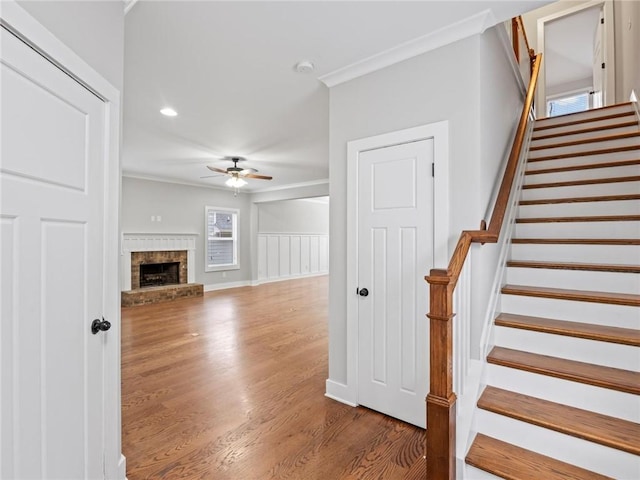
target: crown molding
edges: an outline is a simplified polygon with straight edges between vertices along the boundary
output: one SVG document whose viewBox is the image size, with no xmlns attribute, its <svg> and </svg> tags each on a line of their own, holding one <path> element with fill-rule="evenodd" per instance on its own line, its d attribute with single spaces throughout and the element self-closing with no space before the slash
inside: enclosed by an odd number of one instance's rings
<svg viewBox="0 0 640 480">
<path fill-rule="evenodd" d="M 254 194 L 268 192 L 301 188 L 319 185 L 328 184 L 330 179 L 321 179 L 312 181 L 297 183 L 287 184 L 279 186 L 269 187 L 263 189 L 257 190 L 252 190 L 250 193 Z"/>
<path fill-rule="evenodd" d="M 497 23 L 492 10 L 488 9 L 430 33 L 399 45 L 317 78 L 329 88 L 381 69 L 471 36 L 482 33 Z"/>
</svg>

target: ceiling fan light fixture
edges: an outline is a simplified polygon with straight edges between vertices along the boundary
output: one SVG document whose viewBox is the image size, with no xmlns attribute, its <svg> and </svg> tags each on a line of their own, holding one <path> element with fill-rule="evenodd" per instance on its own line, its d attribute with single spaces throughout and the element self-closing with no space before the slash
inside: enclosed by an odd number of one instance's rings
<svg viewBox="0 0 640 480">
<path fill-rule="evenodd" d="M 160 110 L 160 113 L 165 116 L 172 117 L 173 117 L 177 116 L 177 112 L 173 109 L 169 107 L 165 107 Z"/>
<path fill-rule="evenodd" d="M 243 179 L 236 176 L 233 176 L 228 179 L 225 182 L 226 185 L 233 188 L 239 188 L 247 184 L 247 182 Z"/>
</svg>

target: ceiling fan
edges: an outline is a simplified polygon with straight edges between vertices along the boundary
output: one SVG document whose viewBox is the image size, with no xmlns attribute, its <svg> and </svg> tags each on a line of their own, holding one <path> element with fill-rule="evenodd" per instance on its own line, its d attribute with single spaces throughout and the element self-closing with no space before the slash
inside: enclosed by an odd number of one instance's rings
<svg viewBox="0 0 640 480">
<path fill-rule="evenodd" d="M 231 187 L 238 188 L 246 184 L 245 178 L 251 178 L 265 180 L 272 180 L 271 176 L 257 174 L 258 170 L 251 168 L 244 168 L 238 167 L 238 162 L 244 162 L 246 159 L 242 157 L 225 157 L 225 160 L 229 160 L 233 162 L 233 166 L 225 169 L 207 165 L 208 169 L 214 172 L 226 175 L 230 177 L 225 183 Z"/>
</svg>

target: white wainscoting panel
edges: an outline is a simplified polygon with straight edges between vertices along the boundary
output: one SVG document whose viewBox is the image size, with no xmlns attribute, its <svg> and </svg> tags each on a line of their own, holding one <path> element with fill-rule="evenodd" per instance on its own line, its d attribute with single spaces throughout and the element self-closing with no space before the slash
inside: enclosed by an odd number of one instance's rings
<svg viewBox="0 0 640 480">
<path fill-rule="evenodd" d="M 270 233 L 259 233 L 258 238 L 258 279 L 261 283 L 283 279 L 324 274 L 328 273 L 328 257 L 329 253 L 328 246 L 328 234 Z"/>
</svg>

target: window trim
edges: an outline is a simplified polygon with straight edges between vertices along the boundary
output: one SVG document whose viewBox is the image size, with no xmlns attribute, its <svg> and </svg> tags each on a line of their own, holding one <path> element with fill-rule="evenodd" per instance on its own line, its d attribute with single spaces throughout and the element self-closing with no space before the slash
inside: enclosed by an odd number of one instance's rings
<svg viewBox="0 0 640 480">
<path fill-rule="evenodd" d="M 205 206 L 204 225 L 204 262 L 205 272 L 211 272 L 235 270 L 240 269 L 239 240 L 239 231 L 240 209 L 211 206 Z M 233 230 L 231 238 L 218 238 L 215 240 L 224 241 L 233 241 L 234 250 L 234 262 L 230 264 L 216 265 L 210 265 L 208 260 L 209 256 L 209 215 L 211 211 L 219 213 L 227 213 L 233 215 Z"/>
<path fill-rule="evenodd" d="M 582 95 L 587 95 L 587 110 L 583 111 L 587 111 L 593 108 L 592 104 L 593 100 L 591 93 L 593 87 L 584 87 L 548 96 L 547 97 L 545 108 L 545 112 L 548 118 L 552 118 L 549 113 L 549 103 L 558 100 L 566 99 Z"/>
</svg>

